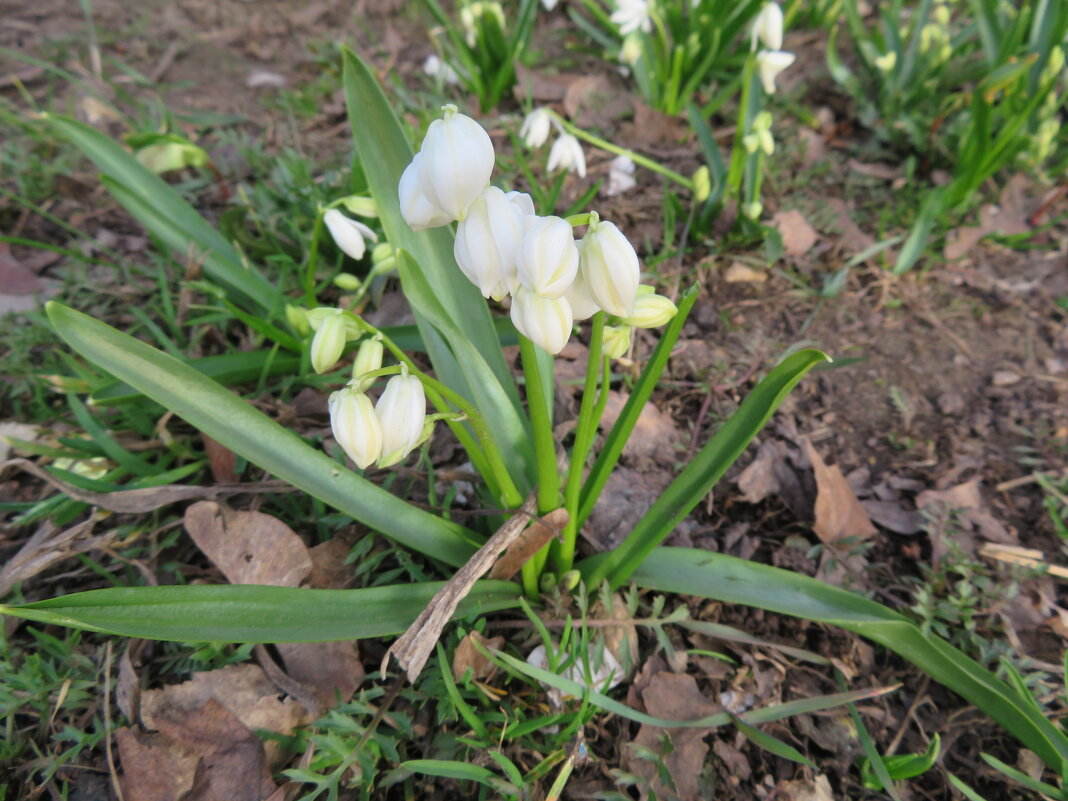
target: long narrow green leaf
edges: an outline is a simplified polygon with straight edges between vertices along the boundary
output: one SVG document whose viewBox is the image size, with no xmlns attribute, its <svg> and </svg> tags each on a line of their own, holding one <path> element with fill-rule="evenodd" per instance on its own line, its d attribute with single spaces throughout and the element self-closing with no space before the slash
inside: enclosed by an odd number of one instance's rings
<svg viewBox="0 0 1068 801">
<path fill-rule="evenodd" d="M 232 245 L 170 186 L 140 163 L 120 145 L 94 128 L 72 119 L 48 114 L 46 118 L 56 132 L 79 148 L 102 172 L 110 181 L 107 185 L 112 192 L 117 186 L 126 191 L 118 200 L 143 224 L 168 244 L 180 259 L 184 259 L 191 243 L 205 260 L 205 270 L 212 279 L 256 304 L 263 310 L 276 311 L 280 302 L 278 290 L 259 273 L 242 262 Z M 173 231 L 181 231 L 185 236 L 175 236 Z"/>
<path fill-rule="evenodd" d="M 1027 747 L 1036 752 L 1057 774 L 1068 759 L 1068 738 L 1004 682 L 940 638 L 924 634 L 917 625 L 888 608 L 863 597 L 792 572 L 723 555 L 694 549 L 662 548 L 653 551 L 632 577 L 639 587 L 694 595 L 731 603 L 742 604 L 845 628 L 889 648 L 909 661 L 989 715 Z"/>
<path fill-rule="evenodd" d="M 760 430 L 796 384 L 814 366 L 830 359 L 820 351 L 808 349 L 790 355 L 774 368 L 749 394 L 738 409 L 719 429 L 691 462 L 672 482 L 634 527 L 622 544 L 592 566 L 587 575 L 588 584 L 594 586 L 606 577 L 614 588 L 625 582 L 646 557 L 707 494 Z"/>
<path fill-rule="evenodd" d="M 314 642 L 388 636 L 405 631 L 443 585 L 442 581 L 351 590 L 324 590 L 254 585 L 210 585 L 114 588 L 82 592 L 33 603 L 0 607 L 0 614 L 51 624 L 123 636 L 178 641 L 244 643 Z M 479 581 L 457 609 L 456 618 L 517 606 L 520 590 L 516 583 L 497 581 Z"/>
<path fill-rule="evenodd" d="M 404 545 L 452 565 L 461 565 L 474 550 L 472 534 L 457 524 L 422 511 L 341 466 L 231 392 L 189 366 L 90 317 L 53 301 L 47 305 L 48 316 L 62 338 L 84 357 L 172 411 L 215 440 L 269 472 Z"/>
</svg>

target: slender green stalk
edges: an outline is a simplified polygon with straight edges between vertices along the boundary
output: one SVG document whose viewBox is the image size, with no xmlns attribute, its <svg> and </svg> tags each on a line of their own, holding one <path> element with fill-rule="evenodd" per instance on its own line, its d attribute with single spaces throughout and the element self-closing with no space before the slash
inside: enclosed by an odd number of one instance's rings
<svg viewBox="0 0 1068 801">
<path fill-rule="evenodd" d="M 598 376 L 602 369 L 602 347 L 606 313 L 599 311 L 592 318 L 587 367 L 583 392 L 564 492 L 564 504 L 570 518 L 562 531 L 562 543 L 554 549 L 558 570 L 562 573 L 572 568 L 578 531 L 578 516 L 584 467 L 596 434 L 599 417 L 596 413 L 600 398 L 596 396 Z M 607 381 L 601 384 L 600 396 L 607 397 Z"/>
<path fill-rule="evenodd" d="M 322 236 L 323 220 L 323 215 L 321 211 L 317 216 L 313 229 L 307 262 L 304 273 L 304 289 L 306 301 L 312 308 L 317 305 L 315 293 L 315 272 L 318 260 L 319 244 Z"/>
<path fill-rule="evenodd" d="M 632 161 L 645 167 L 677 183 L 690 191 L 694 188 L 693 181 L 679 173 L 669 169 L 649 158 L 589 133 L 566 120 L 551 110 L 549 112 L 565 131 L 597 147 L 612 153 L 629 157 Z"/>
<path fill-rule="evenodd" d="M 731 155 L 731 161 L 727 178 L 727 193 L 739 201 L 744 168 L 747 156 L 743 143 L 743 139 L 751 124 L 750 106 L 755 68 L 755 55 L 750 54 L 745 63 L 742 80 L 742 92 L 738 114 L 738 120 Z"/>
</svg>

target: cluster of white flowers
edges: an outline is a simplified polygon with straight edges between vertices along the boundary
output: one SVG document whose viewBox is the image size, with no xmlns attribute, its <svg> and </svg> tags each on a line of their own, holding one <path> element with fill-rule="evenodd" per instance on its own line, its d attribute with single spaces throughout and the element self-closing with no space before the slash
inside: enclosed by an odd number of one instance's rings
<svg viewBox="0 0 1068 801">
<path fill-rule="evenodd" d="M 488 135 L 479 124 L 447 104 L 443 118 L 431 123 L 420 149 L 401 177 L 399 188 L 401 212 L 414 230 L 458 222 L 454 254 L 462 273 L 479 288 L 484 297 L 500 301 L 511 295 L 511 319 L 519 332 L 550 353 L 558 353 L 568 341 L 575 321 L 586 319 L 601 309 L 616 317 L 624 328 L 629 326 L 652 327 L 662 325 L 675 314 L 675 304 L 646 287 L 639 288 L 640 264 L 633 246 L 614 224 L 591 213 L 586 235 L 576 243 L 571 223 L 561 217 L 536 215 L 531 197 L 525 193 L 505 192 L 488 184 L 496 156 Z M 525 139 L 545 143 L 552 117 L 535 113 L 524 123 Z"/>
<path fill-rule="evenodd" d="M 784 21 L 781 8 L 775 2 L 769 2 L 763 6 L 754 21 L 751 33 L 751 48 L 755 50 L 759 43 L 765 48 L 758 52 L 756 58 L 756 68 L 766 93 L 771 94 L 775 92 L 775 81 L 778 75 L 795 61 L 794 54 L 782 50 Z"/>
<path fill-rule="evenodd" d="M 563 130 L 559 123 L 545 107 L 535 108 L 525 119 L 520 129 L 520 135 L 528 148 L 537 149 L 546 143 L 554 126 L 557 130 L 558 136 L 550 151 L 547 167 L 550 172 L 558 168 L 578 173 L 583 179 L 586 174 L 586 165 L 584 153 L 577 138 Z"/>
</svg>

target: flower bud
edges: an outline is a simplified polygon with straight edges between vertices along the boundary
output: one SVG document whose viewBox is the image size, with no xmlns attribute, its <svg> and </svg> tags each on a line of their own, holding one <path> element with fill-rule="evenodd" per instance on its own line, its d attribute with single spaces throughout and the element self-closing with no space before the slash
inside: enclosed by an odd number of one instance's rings
<svg viewBox="0 0 1068 801">
<path fill-rule="evenodd" d="M 362 217 L 375 218 L 379 217 L 377 204 L 373 197 L 362 196 L 358 195 L 352 195 L 341 200 L 342 204 L 352 213 Z"/>
<path fill-rule="evenodd" d="M 306 335 L 311 329 L 308 319 L 308 314 L 306 309 L 298 306 L 287 304 L 285 308 L 286 319 L 290 326 L 302 337 Z"/>
<path fill-rule="evenodd" d="M 357 389 L 363 392 L 367 389 L 360 380 L 363 375 L 381 368 L 384 354 L 384 346 L 381 340 L 376 337 L 372 337 L 364 340 L 359 346 L 352 370 L 353 382 Z"/>
<path fill-rule="evenodd" d="M 551 131 L 552 116 L 545 107 L 538 107 L 525 117 L 520 130 L 520 136 L 528 148 L 535 149 L 541 147 L 547 140 Z"/>
<path fill-rule="evenodd" d="M 361 285 L 361 281 L 357 276 L 347 273 L 341 273 L 333 278 L 334 285 L 345 291 L 356 291 Z"/>
<path fill-rule="evenodd" d="M 579 245 L 581 274 L 592 296 L 600 308 L 617 317 L 624 317 L 631 313 L 635 300 L 640 278 L 639 260 L 633 246 L 613 222 L 601 221 L 593 212 L 586 234 Z"/>
<path fill-rule="evenodd" d="M 386 467 L 395 464 L 405 458 L 423 439 L 426 410 L 425 392 L 421 381 L 416 377 L 403 372 L 391 378 L 374 408 L 382 429 L 382 453 L 378 461 L 378 467 Z"/>
<path fill-rule="evenodd" d="M 794 54 L 787 52 L 775 50 L 773 51 L 765 50 L 759 52 L 756 57 L 756 67 L 765 92 L 769 94 L 774 94 L 776 89 L 775 82 L 777 76 L 794 62 L 795 58 Z"/>
<path fill-rule="evenodd" d="M 421 187 L 420 169 L 422 164 L 422 153 L 417 153 L 402 174 L 398 188 L 399 202 L 402 215 L 411 228 L 416 231 L 445 225 L 452 221 L 450 216 L 431 202 L 424 193 Z"/>
<path fill-rule="evenodd" d="M 525 233 L 525 216 L 520 210 L 520 204 L 513 202 L 499 189 L 490 185 L 472 204 L 465 218 L 458 224 L 454 247 L 454 256 L 464 275 L 479 288 L 484 297 L 500 300 L 515 288 L 518 282 L 516 267 L 516 251 Z"/>
<path fill-rule="evenodd" d="M 584 154 L 580 142 L 571 134 L 561 134 L 554 143 L 550 151 L 547 168 L 551 172 L 558 167 L 573 172 L 577 172 L 583 179 L 586 174 L 586 166 Z"/>
<path fill-rule="evenodd" d="M 627 317 L 620 320 L 621 324 L 641 328 L 654 328 L 664 325 L 673 318 L 677 311 L 675 304 L 667 297 L 654 293 L 649 286 L 648 291 L 640 292 L 634 303 L 634 311 Z"/>
<path fill-rule="evenodd" d="M 457 112 L 456 106 L 450 104 L 443 107 L 444 117 L 431 123 L 420 149 L 421 162 L 418 169 L 419 189 L 432 206 L 443 211 L 451 220 L 462 220 L 471 204 L 487 188 L 495 160 L 494 148 L 489 136 L 479 123 L 467 116 Z"/>
<path fill-rule="evenodd" d="M 603 355 L 610 359 L 617 359 L 623 356 L 630 349 L 632 327 L 625 325 L 623 326 L 605 326 L 602 347 Z"/>
<path fill-rule="evenodd" d="M 761 9 L 754 20 L 751 35 L 751 49 L 756 50 L 758 40 L 769 50 L 776 51 L 781 50 L 783 42 L 783 14 L 781 9 L 775 2 L 768 2 Z"/>
<path fill-rule="evenodd" d="M 559 216 L 537 217 L 532 221 L 528 220 L 528 226 L 517 251 L 516 262 L 519 283 L 536 294 L 545 298 L 561 298 L 574 281 L 578 271 L 579 255 L 570 224 Z"/>
<path fill-rule="evenodd" d="M 362 259 L 366 250 L 365 238 L 377 242 L 377 236 L 373 230 L 361 223 L 346 217 L 336 209 L 329 209 L 323 215 L 323 221 L 326 225 L 335 243 L 348 256 L 356 260 Z"/>
<path fill-rule="evenodd" d="M 889 51 L 875 58 L 874 63 L 877 69 L 885 73 L 889 73 L 895 68 L 897 60 L 897 55 L 896 51 Z"/>
<path fill-rule="evenodd" d="M 364 469 L 381 456 L 383 438 L 381 426 L 374 407 L 368 396 L 350 386 L 346 387 L 331 394 L 328 404 L 333 435 L 335 439 L 349 457 L 359 468 Z"/>
<path fill-rule="evenodd" d="M 763 204 L 759 201 L 753 201 L 743 205 L 742 210 L 745 216 L 753 220 L 758 220 L 763 210 Z"/>
<path fill-rule="evenodd" d="M 619 58 L 622 63 L 632 67 L 638 62 L 642 55 L 643 50 L 642 46 L 642 42 L 640 34 L 634 33 L 624 37 L 620 51 Z"/>
<path fill-rule="evenodd" d="M 692 176 L 694 200 L 699 203 L 707 200 L 711 193 L 711 178 L 709 169 L 706 165 L 702 165 L 694 172 Z"/>
<path fill-rule="evenodd" d="M 531 217 L 535 216 L 535 209 L 532 198 L 529 194 L 516 191 L 510 191 L 504 195 L 520 212 L 522 215 Z"/>
<path fill-rule="evenodd" d="M 311 363 L 316 373 L 323 373 L 330 369 L 338 360 L 342 354 L 347 340 L 346 322 L 339 309 L 336 314 L 326 316 L 318 326 L 311 345 Z"/>
<path fill-rule="evenodd" d="M 516 291 L 512 298 L 511 315 L 512 322 L 521 334 L 546 351 L 551 354 L 559 353 L 567 343 L 571 333 L 573 322 L 570 306 L 565 298 L 544 298 L 521 286 Z"/>
</svg>

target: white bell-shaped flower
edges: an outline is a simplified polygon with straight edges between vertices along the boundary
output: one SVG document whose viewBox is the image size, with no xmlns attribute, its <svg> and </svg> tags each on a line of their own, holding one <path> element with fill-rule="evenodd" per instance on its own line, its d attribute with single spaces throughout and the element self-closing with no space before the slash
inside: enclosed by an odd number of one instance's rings
<svg viewBox="0 0 1068 801">
<path fill-rule="evenodd" d="M 522 204 L 514 202 L 500 189 L 490 186 L 472 203 L 465 218 L 458 224 L 453 254 L 465 276 L 479 288 L 484 297 L 500 300 L 517 286 L 516 252 L 525 232 L 525 216 L 520 208 Z"/>
<path fill-rule="evenodd" d="M 323 220 L 338 248 L 354 260 L 362 259 L 366 251 L 366 239 L 377 242 L 377 234 L 367 226 L 345 216 L 336 209 L 329 209 L 323 215 Z"/>
<path fill-rule="evenodd" d="M 471 204 L 488 186 L 495 159 L 494 149 L 489 136 L 479 123 L 457 111 L 456 106 L 450 104 L 443 107 L 445 116 L 431 123 L 420 149 L 421 163 L 418 169 L 419 188 L 431 205 L 444 212 L 453 220 L 462 220 Z"/>
<path fill-rule="evenodd" d="M 631 314 L 621 319 L 621 324 L 641 328 L 650 328 L 659 327 L 665 324 L 673 318 L 677 312 L 677 307 L 669 298 L 655 293 L 652 287 L 644 285 L 640 288 Z"/>
<path fill-rule="evenodd" d="M 533 217 L 535 214 L 535 209 L 532 197 L 529 194 L 516 191 L 510 191 L 504 195 L 508 200 L 511 203 L 525 216 Z"/>
<path fill-rule="evenodd" d="M 769 94 L 774 94 L 776 89 L 775 82 L 778 75 L 795 61 L 795 57 L 792 52 L 763 50 L 756 55 L 756 67 L 765 92 Z"/>
<path fill-rule="evenodd" d="M 569 134 L 561 134 L 554 143 L 550 151 L 547 168 L 550 172 L 558 168 L 578 173 L 580 177 L 584 178 L 586 174 L 586 163 L 582 148 L 577 138 Z"/>
<path fill-rule="evenodd" d="M 624 317 L 631 314 L 640 281 L 640 264 L 634 248 L 624 234 L 612 222 L 599 220 L 595 212 L 591 216 L 586 235 L 579 244 L 580 260 L 580 271 L 591 295 L 600 307 L 609 313 L 618 317 Z"/>
<path fill-rule="evenodd" d="M 621 155 L 611 161 L 608 177 L 608 182 L 603 194 L 609 197 L 615 196 L 625 193 L 636 186 L 635 171 L 635 164 L 629 156 Z"/>
<path fill-rule="evenodd" d="M 511 313 L 512 322 L 521 334 L 546 351 L 551 354 L 559 353 L 567 343 L 571 333 L 573 322 L 570 306 L 566 298 L 544 298 L 521 286 L 517 289 L 512 298 Z"/>
<path fill-rule="evenodd" d="M 592 295 L 580 270 L 575 280 L 565 295 L 571 308 L 573 320 L 577 322 L 590 318 L 601 309 Z"/>
<path fill-rule="evenodd" d="M 779 5 L 773 2 L 767 2 L 761 9 L 754 20 L 751 32 L 751 49 L 756 50 L 758 42 L 771 51 L 778 51 L 782 49 L 784 21 L 783 13 Z"/>
<path fill-rule="evenodd" d="M 378 463 L 379 467 L 386 467 L 401 461 L 423 440 L 426 411 L 425 393 L 421 381 L 416 377 L 403 372 L 389 380 L 375 407 L 375 412 L 382 429 L 382 449 Z"/>
<path fill-rule="evenodd" d="M 435 206 L 424 193 L 421 187 L 420 169 L 422 164 L 422 153 L 417 153 L 402 174 L 398 188 L 399 202 L 402 215 L 411 228 L 416 231 L 445 225 L 452 221 L 448 213 Z"/>
<path fill-rule="evenodd" d="M 382 429 L 373 404 L 367 395 L 351 386 L 347 386 L 331 394 L 328 403 L 332 430 L 334 438 L 353 462 L 362 469 L 368 467 L 380 457 L 383 440 Z"/>
<path fill-rule="evenodd" d="M 525 117 L 520 130 L 520 136 L 528 148 L 535 149 L 542 146 L 548 139 L 551 132 L 552 120 L 550 112 L 545 107 L 538 107 Z"/>
<path fill-rule="evenodd" d="M 527 229 L 519 246 L 516 259 L 519 283 L 539 296 L 546 298 L 561 298 L 574 281 L 578 271 L 579 255 L 570 224 L 559 216 L 537 217 L 531 222 L 528 217 Z"/>
<path fill-rule="evenodd" d="M 619 34 L 624 37 L 633 32 L 640 30 L 646 33 L 651 32 L 653 24 L 650 13 L 648 0 L 616 0 L 615 9 L 609 19 L 619 27 Z"/>
</svg>

